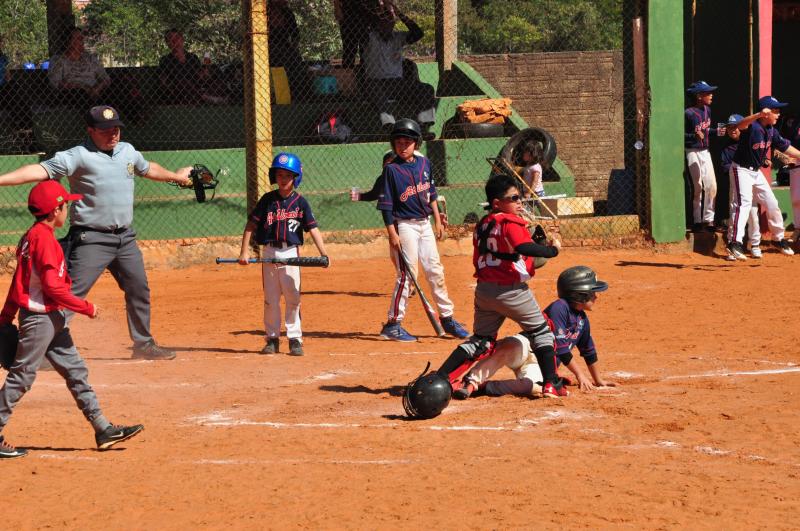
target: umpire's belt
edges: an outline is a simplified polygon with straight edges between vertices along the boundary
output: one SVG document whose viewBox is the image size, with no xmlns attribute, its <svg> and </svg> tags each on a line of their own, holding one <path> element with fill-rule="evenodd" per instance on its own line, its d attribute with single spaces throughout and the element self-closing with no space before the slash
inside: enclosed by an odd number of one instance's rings
<svg viewBox="0 0 800 531">
<path fill-rule="evenodd" d="M 85 231 L 90 232 L 97 232 L 101 233 L 114 234 L 116 235 L 121 234 L 127 231 L 129 227 L 123 227 L 102 229 L 83 226 L 72 226 L 70 230 L 77 232 Z"/>
</svg>

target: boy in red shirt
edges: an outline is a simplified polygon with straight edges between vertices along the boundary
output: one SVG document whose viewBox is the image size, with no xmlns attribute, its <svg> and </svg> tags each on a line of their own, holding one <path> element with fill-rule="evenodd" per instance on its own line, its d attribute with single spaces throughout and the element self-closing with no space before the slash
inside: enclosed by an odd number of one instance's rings
<svg viewBox="0 0 800 531">
<path fill-rule="evenodd" d="M 556 373 L 554 337 L 527 282 L 535 275 L 533 257 L 555 258 L 561 245 L 556 241 L 546 246 L 533 243 L 527 222 L 520 215 L 522 210 L 521 193 L 518 180 L 513 176 L 497 174 L 490 177 L 485 187 L 490 213 L 477 223 L 473 239 L 474 250 L 473 261 L 477 283 L 475 291 L 473 336 L 455 350 L 438 371 L 453 383 L 475 362 L 488 356 L 493 350 L 498 331 L 506 318 L 511 318 L 523 328 L 521 334 L 528 339 L 543 375 L 542 397 L 559 397 L 568 395 Z M 458 399 L 467 399 L 476 388 L 467 378 L 455 390 L 453 396 Z"/>
<path fill-rule="evenodd" d="M 64 308 L 96 319 L 99 310 L 94 304 L 73 295 L 70 290 L 71 280 L 68 276 L 63 252 L 54 234 L 55 229 L 63 226 L 67 218 L 67 201 L 81 199 L 81 195 L 69 194 L 57 180 L 48 180 L 38 184 L 29 192 L 28 207 L 37 220 L 21 239 L 16 251 L 17 265 L 5 304 L 0 315 L 0 325 L 10 324 L 19 310 L 19 342 L 15 357 L 0 393 L 0 458 L 13 458 L 26 456 L 27 450 L 16 448 L 7 443 L 1 433 L 7 423 L 16 404 L 32 385 L 42 358 L 46 356 L 56 370 L 64 379 L 78 406 L 95 430 L 98 449 L 103 450 L 132 437 L 144 429 L 142 425 L 128 426 L 114 426 L 104 417 L 95 394 L 88 381 L 88 370 L 74 345 L 65 321 Z M 58 355 L 54 352 L 55 347 L 63 349 L 64 354 Z"/>
</svg>

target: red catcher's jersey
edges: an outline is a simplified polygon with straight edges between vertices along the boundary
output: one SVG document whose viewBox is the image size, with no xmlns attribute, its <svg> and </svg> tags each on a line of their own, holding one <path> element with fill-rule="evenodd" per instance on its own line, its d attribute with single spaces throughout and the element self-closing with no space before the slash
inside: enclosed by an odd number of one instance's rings
<svg viewBox="0 0 800 531">
<path fill-rule="evenodd" d="M 533 241 L 527 228 L 528 224 L 524 219 L 516 215 L 501 213 L 494 213 L 487 216 L 479 222 L 473 235 L 473 264 L 475 268 L 474 277 L 481 281 L 508 285 L 527 281 L 534 276 L 534 269 L 533 258 L 520 255 L 516 261 L 501 259 L 489 252 L 481 254 L 479 248 L 478 233 L 486 230 L 492 221 L 496 222 L 486 237 L 486 245 L 489 250 L 499 253 L 516 254 L 515 248 L 520 244 Z"/>
</svg>

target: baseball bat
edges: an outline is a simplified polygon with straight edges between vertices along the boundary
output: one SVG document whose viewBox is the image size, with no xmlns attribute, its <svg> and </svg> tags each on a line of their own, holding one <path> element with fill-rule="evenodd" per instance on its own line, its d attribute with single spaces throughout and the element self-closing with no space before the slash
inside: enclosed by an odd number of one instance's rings
<svg viewBox="0 0 800 531">
<path fill-rule="evenodd" d="M 328 256 L 314 256 L 310 257 L 271 258 L 249 258 L 248 263 L 273 263 L 293 266 L 310 267 L 329 267 L 329 260 Z M 215 261 L 218 264 L 239 263 L 237 258 L 225 258 L 217 257 Z"/>
<path fill-rule="evenodd" d="M 426 297 L 419 284 L 415 276 L 403 251 L 400 250 L 399 255 L 400 259 L 418 294 L 423 306 L 425 312 L 436 334 L 441 337 L 446 335 L 442 326 L 433 307 Z"/>
</svg>

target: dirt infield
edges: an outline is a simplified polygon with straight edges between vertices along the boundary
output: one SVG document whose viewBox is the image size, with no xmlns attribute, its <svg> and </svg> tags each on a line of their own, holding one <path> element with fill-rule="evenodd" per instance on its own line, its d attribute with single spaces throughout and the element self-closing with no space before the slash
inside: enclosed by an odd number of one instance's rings
<svg viewBox="0 0 800 531">
<path fill-rule="evenodd" d="M 800 511 L 800 363 L 797 280 L 800 276 L 800 260 L 769 252 L 761 262 L 731 263 L 699 255 L 659 253 L 651 250 L 568 250 L 539 272 L 533 284 L 539 302 L 548 304 L 555 296 L 555 278 L 563 268 L 581 263 L 593 267 L 612 287 L 601 296 L 591 317 L 602 368 L 623 386 L 555 401 L 483 397 L 452 403 L 438 419 L 411 422 L 402 418 L 401 390 L 431 360 L 437 367 L 458 341 L 434 338 L 417 299 L 412 300 L 406 328 L 422 337 L 414 345 L 383 341 L 378 335 L 387 307 L 392 272 L 387 258 L 335 260 L 330 270 L 303 270 L 303 318 L 307 356 L 258 356 L 262 343 L 260 268 L 210 265 L 179 270 L 150 270 L 154 332 L 160 342 L 179 351 L 178 359 L 168 362 L 131 361 L 122 298 L 111 276 L 104 276 L 90 297 L 105 311 L 97 322 L 78 317 L 72 328 L 107 416 L 116 423 L 145 423 L 146 431 L 114 452 L 96 453 L 91 431 L 55 372 L 41 372 L 31 392 L 24 397 L 4 433 L 11 443 L 32 450 L 26 458 L 1 462 L 5 499 L 3 529 L 68 528 L 74 529 L 309 528 L 335 529 L 704 528 L 797 528 Z M 473 284 L 468 256 L 448 256 L 444 261 L 457 318 L 470 325 Z M 4 294 L 10 278 L 3 276 L 0 287 Z M 502 332 L 515 333 L 511 323 Z"/>
</svg>

